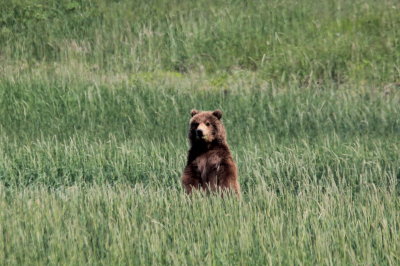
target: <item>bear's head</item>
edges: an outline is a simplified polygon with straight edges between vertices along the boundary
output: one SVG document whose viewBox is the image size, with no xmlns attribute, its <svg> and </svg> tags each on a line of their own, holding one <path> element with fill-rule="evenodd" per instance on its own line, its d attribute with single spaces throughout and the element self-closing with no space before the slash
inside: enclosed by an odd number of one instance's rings
<svg viewBox="0 0 400 266">
<path fill-rule="evenodd" d="M 212 111 L 200 111 L 192 109 L 191 114 L 192 118 L 190 119 L 189 128 L 189 138 L 192 144 L 197 143 L 221 143 L 225 141 L 226 135 L 224 127 L 221 120 L 222 115 L 222 111 L 218 110 Z"/>
</svg>

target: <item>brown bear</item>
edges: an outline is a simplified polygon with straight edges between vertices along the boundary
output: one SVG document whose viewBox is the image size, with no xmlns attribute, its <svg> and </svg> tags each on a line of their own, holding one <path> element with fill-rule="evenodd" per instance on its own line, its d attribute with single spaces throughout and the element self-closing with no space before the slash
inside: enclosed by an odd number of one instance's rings
<svg viewBox="0 0 400 266">
<path fill-rule="evenodd" d="M 221 120 L 222 114 L 221 110 L 209 111 L 204 111 L 192 110 L 189 125 L 189 134 L 190 148 L 188 152 L 187 163 L 182 176 L 182 184 L 189 195 L 193 189 L 201 189 L 208 192 L 222 191 L 221 192 L 232 190 L 240 197 L 240 186 L 238 182 L 237 168 L 234 162 L 227 143 L 225 129 Z"/>
</svg>

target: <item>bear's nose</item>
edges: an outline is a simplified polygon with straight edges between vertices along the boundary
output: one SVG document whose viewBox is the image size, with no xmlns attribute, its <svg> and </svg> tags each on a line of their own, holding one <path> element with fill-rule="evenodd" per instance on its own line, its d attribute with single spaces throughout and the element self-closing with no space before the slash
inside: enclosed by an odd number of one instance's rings
<svg viewBox="0 0 400 266">
<path fill-rule="evenodd" d="M 196 136 L 201 137 L 203 136 L 203 133 L 201 129 L 197 129 L 196 132 Z"/>
</svg>

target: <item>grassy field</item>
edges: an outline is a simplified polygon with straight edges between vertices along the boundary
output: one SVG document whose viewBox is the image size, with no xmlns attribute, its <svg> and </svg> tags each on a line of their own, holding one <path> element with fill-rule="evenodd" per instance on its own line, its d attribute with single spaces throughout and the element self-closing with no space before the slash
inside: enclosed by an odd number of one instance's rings
<svg viewBox="0 0 400 266">
<path fill-rule="evenodd" d="M 0 2 L 0 265 L 123 265 L 127 264 L 226 265 L 326 264 L 331 265 L 367 264 L 400 265 L 400 4 L 396 1 L 271 0 L 265 1 L 127 1 L 12 0 Z M 191 108 L 207 110 L 219 108 L 224 111 L 223 121 L 227 129 L 229 143 L 238 166 L 243 199 L 199 195 L 187 198 L 180 185 L 180 176 L 186 160 L 188 119 Z"/>
</svg>

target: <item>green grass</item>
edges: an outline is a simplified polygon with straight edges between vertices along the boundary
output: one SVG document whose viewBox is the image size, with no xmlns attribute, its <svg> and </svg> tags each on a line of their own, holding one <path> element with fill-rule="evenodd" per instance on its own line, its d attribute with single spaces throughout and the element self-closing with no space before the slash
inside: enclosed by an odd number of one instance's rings
<svg viewBox="0 0 400 266">
<path fill-rule="evenodd" d="M 177 264 L 250 264 L 254 265 L 275 264 L 397 264 L 399 244 L 399 202 L 396 194 L 371 186 L 365 186 L 361 192 L 354 195 L 350 189 L 339 189 L 333 186 L 326 189 L 316 186 L 303 187 L 297 194 L 291 193 L 279 194 L 264 187 L 255 187 L 247 192 L 240 203 L 234 198 L 205 197 L 197 195 L 191 199 L 176 189 L 163 189 L 159 190 L 138 185 L 133 188 L 118 186 L 73 187 L 52 191 L 42 188 L 8 191 L 2 187 L 0 192 L 2 212 L 0 218 L 3 231 L 0 257 L 3 262 L 18 264 L 55 264 L 63 263 L 74 264 Z"/>
<path fill-rule="evenodd" d="M 216 1 L 76 1 L 14 0 L 0 3 L 0 264 L 69 265 L 85 264 L 106 265 L 124 264 L 223 265 L 329 264 L 333 265 L 368 264 L 396 265 L 400 263 L 400 106 L 399 82 L 400 78 L 400 5 L 395 1 Z M 196 195 L 187 198 L 180 184 L 180 176 L 186 160 L 188 119 L 191 108 L 207 110 L 222 108 L 229 143 L 238 166 L 243 198 Z"/>
<path fill-rule="evenodd" d="M 237 69 L 257 70 L 260 76 L 269 81 L 283 80 L 288 82 L 294 80 L 307 84 L 334 81 L 338 83 L 353 82 L 384 83 L 399 82 L 400 6 L 398 2 L 389 0 L 383 2 L 374 0 L 340 1 L 327 0 L 315 2 L 311 0 L 299 1 L 290 0 L 248 1 L 225 0 L 179 1 L 154 0 L 150 1 L 90 1 L 68 0 L 59 1 L 49 0 L 14 0 L 0 2 L 0 41 L 3 59 L 13 63 L 33 65 L 38 61 L 53 62 L 64 64 L 82 64 L 89 69 L 119 72 L 129 72 L 163 70 L 186 72 L 204 71 L 211 73 L 220 71 L 227 72 Z"/>
</svg>

